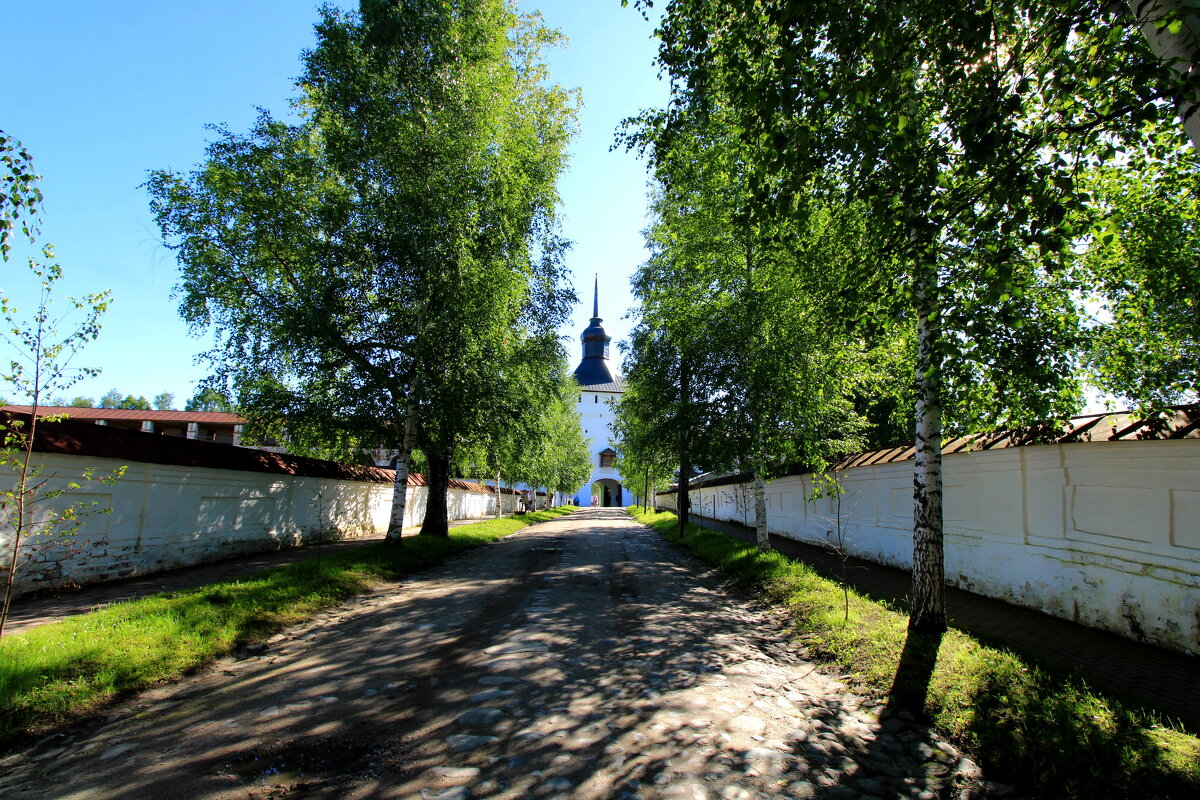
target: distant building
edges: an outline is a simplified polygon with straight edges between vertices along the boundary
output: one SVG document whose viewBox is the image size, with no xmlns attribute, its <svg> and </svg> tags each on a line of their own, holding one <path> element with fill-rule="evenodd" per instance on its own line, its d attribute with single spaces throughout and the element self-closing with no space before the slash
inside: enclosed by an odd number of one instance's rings
<svg viewBox="0 0 1200 800">
<path fill-rule="evenodd" d="M 615 454 L 609 426 L 615 416 L 610 401 L 617 401 L 625 391 L 623 379 L 614 371 L 609 355 L 611 337 L 607 335 L 598 312 L 598 280 L 594 301 L 593 317 L 581 336 L 583 357 L 574 374 L 582 390 L 579 407 L 584 435 L 589 439 L 593 469 L 588 483 L 577 492 L 582 505 L 589 506 L 594 493 L 597 497 L 600 506 L 625 506 L 633 503 L 633 496 L 625 487 L 622 478 L 613 466 Z"/>
<path fill-rule="evenodd" d="M 220 412 L 195 412 L 167 410 L 113 409 L 51 406 L 39 406 L 39 415 L 64 416 L 74 421 L 88 422 L 117 428 L 240 446 L 249 446 L 283 453 L 284 448 L 267 444 L 251 444 L 242 442 L 242 433 L 246 420 L 236 414 Z M 2 410 L 27 415 L 33 409 L 27 405 L 6 405 Z"/>
</svg>

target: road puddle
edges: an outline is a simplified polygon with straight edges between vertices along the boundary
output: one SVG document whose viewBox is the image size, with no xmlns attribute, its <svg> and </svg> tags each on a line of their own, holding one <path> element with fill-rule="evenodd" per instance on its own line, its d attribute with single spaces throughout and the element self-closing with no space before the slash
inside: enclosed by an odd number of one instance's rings
<svg viewBox="0 0 1200 800">
<path fill-rule="evenodd" d="M 294 741 L 266 751 L 255 748 L 244 757 L 228 764 L 226 769 L 247 784 L 261 786 L 286 786 L 331 777 L 352 774 L 372 749 L 368 744 L 352 740 L 323 739 Z"/>
</svg>

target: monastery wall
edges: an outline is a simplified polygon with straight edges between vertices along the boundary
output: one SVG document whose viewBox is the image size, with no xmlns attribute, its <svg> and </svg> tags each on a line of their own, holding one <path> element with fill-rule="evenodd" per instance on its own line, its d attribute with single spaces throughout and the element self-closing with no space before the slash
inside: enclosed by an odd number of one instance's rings
<svg viewBox="0 0 1200 800">
<path fill-rule="evenodd" d="M 52 477 L 46 489 L 64 488 L 71 481 L 82 484 L 82 490 L 68 492 L 35 508 L 35 518 L 44 519 L 48 511 L 83 502 L 111 512 L 87 514 L 75 535 L 68 537 L 32 537 L 23 548 L 16 593 L 142 575 L 247 554 L 340 539 L 385 534 L 390 516 L 393 488 L 391 481 L 290 474 L 144 462 L 55 453 L 34 453 Z M 495 514 L 496 494 L 455 481 L 447 500 L 450 519 L 484 518 Z M 405 526 L 419 525 L 427 506 L 428 486 L 410 484 L 407 490 Z M 126 465 L 125 474 L 112 485 L 80 480 L 86 468 L 101 476 Z M 512 513 L 515 495 L 503 493 L 504 513 Z M 0 531 L 0 546 L 9 547 L 10 531 Z"/>
<path fill-rule="evenodd" d="M 947 583 L 963 589 L 1200 656 L 1200 440 L 1094 442 L 1015 447 L 944 455 L 944 522 Z M 913 467 L 911 460 L 852 467 L 838 474 L 842 489 L 840 515 L 845 545 L 854 556 L 910 570 L 912 561 Z M 835 539 L 837 504 L 833 498 L 811 499 L 814 475 L 802 473 L 767 483 L 768 525 L 770 532 L 809 543 L 826 544 Z M 691 491 L 693 514 L 753 524 L 753 495 L 749 484 L 726 484 Z M 658 506 L 675 510 L 674 494 L 658 496 Z"/>
</svg>

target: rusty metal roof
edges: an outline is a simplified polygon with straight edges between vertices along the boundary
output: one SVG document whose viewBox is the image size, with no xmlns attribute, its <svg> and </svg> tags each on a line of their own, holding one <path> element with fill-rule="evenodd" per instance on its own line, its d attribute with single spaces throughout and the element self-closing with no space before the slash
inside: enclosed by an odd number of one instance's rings
<svg viewBox="0 0 1200 800">
<path fill-rule="evenodd" d="M 81 408 L 65 406 L 39 406 L 39 415 L 66 415 L 69 419 L 93 421 L 98 420 L 122 420 L 164 422 L 223 424 L 233 425 L 246 423 L 245 419 L 236 414 L 221 412 L 195 412 L 167 410 Z M 29 414 L 33 409 L 28 405 L 5 405 L 0 410 L 18 414 Z"/>
<path fill-rule="evenodd" d="M 1200 403 L 1170 408 L 1158 416 L 1142 418 L 1128 411 L 1082 415 L 1071 418 L 1064 424 L 1049 422 L 1022 428 L 948 438 L 943 442 L 942 453 L 947 454 L 1037 445 L 1200 438 Z M 915 458 L 914 445 L 899 445 L 846 457 L 830 469 L 838 470 L 867 465 L 896 462 Z"/>
<path fill-rule="evenodd" d="M 1200 403 L 1173 407 L 1156 416 L 1144 418 L 1127 411 L 1083 415 L 1070 418 L 1066 424 L 1043 423 L 1023 428 L 949 438 L 943 441 L 942 455 L 1036 445 L 1158 440 L 1200 439 Z M 829 467 L 827 473 L 863 466 L 906 461 L 915 458 L 915 446 L 906 444 L 870 451 L 849 456 Z M 750 473 L 716 475 L 690 483 L 690 488 L 705 488 L 744 483 L 751 479 Z M 802 467 L 787 469 L 784 475 L 802 474 L 811 471 Z"/>
<path fill-rule="evenodd" d="M 392 469 L 341 463 L 225 444 L 98 425 L 92 421 L 68 419 L 60 422 L 39 421 L 35 436 L 34 451 L 115 459 L 120 461 L 154 463 L 192 467 L 224 469 L 394 484 L 396 472 Z M 493 487 L 450 478 L 449 487 L 472 492 L 495 493 Z M 406 483 L 410 486 L 428 486 L 426 475 L 411 472 Z M 5 413 L 11 406 L 0 410 L 0 418 L 5 417 L 28 424 L 29 414 Z M 515 494 L 512 488 L 501 488 L 501 494 Z"/>
<path fill-rule="evenodd" d="M 68 419 L 60 422 L 40 421 L 37 426 L 34 444 L 34 451 L 106 458 L 127 461 L 225 469 L 387 483 L 394 482 L 394 470 L 346 464 L 218 443 L 97 425 L 93 422 Z M 4 415 L 27 424 L 29 415 L 11 414 Z"/>
</svg>

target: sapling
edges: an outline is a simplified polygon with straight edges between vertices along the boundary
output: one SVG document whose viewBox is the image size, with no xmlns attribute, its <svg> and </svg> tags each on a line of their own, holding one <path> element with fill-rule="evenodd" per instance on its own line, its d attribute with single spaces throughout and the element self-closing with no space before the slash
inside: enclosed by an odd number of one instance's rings
<svg viewBox="0 0 1200 800">
<path fill-rule="evenodd" d="M 84 470 L 80 478 L 52 487 L 53 473 L 32 459 L 39 423 L 59 421 L 64 417 L 40 413 L 45 398 L 61 393 L 84 378 L 98 375 L 97 369 L 70 366 L 75 354 L 100 333 L 99 316 L 105 311 L 111 295 L 106 291 L 78 298 L 64 297 L 66 309 L 60 314 L 52 308 L 54 284 L 63 277 L 60 265 L 30 259 L 29 268 L 40 285 L 36 310 L 29 320 L 22 320 L 8 296 L 0 290 L 0 310 L 6 321 L 0 335 L 13 349 L 13 358 L 0 377 L 19 395 L 28 399 L 31 406 L 28 421 L 9 415 L 0 419 L 0 463 L 14 471 L 14 482 L 0 490 L 0 544 L 4 552 L 5 589 L 0 614 L 0 637 L 9 613 L 22 558 L 22 545 L 32 538 L 48 543 L 75 535 L 85 515 L 111 512 L 94 502 L 58 503 L 52 501 L 93 481 L 112 485 L 126 469 L 121 467 L 106 475 L 97 475 L 92 468 Z M 49 245 L 42 251 L 48 262 L 54 255 Z M 60 326 L 69 325 L 68 333 L 60 334 Z M 25 560 L 32 556 L 27 546 Z"/>
</svg>

